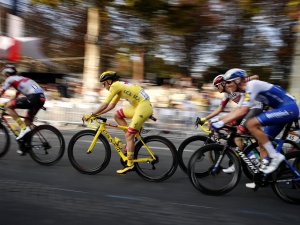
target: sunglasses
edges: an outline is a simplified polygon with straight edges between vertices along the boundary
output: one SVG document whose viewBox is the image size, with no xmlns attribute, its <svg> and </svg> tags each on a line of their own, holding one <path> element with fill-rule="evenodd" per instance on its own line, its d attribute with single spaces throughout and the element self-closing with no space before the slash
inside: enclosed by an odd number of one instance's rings
<svg viewBox="0 0 300 225">
<path fill-rule="evenodd" d="M 104 88 L 106 86 L 106 82 L 104 82 L 102 84 Z"/>
<path fill-rule="evenodd" d="M 228 84 L 232 83 L 232 81 L 226 81 L 226 84 Z"/>
<path fill-rule="evenodd" d="M 218 87 L 222 84 L 220 83 L 213 86 L 217 87 L 215 88 L 220 88 Z"/>
</svg>

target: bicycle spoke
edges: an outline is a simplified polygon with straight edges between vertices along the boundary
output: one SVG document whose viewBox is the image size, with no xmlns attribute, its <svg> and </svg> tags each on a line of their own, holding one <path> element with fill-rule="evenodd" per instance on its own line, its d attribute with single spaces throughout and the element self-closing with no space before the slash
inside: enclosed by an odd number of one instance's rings
<svg viewBox="0 0 300 225">
<path fill-rule="evenodd" d="M 27 143 L 27 147 L 32 158 L 37 162 L 43 165 L 51 165 L 59 161 L 63 155 L 65 149 L 65 145 L 63 137 L 59 131 L 55 128 L 49 125 L 43 125 L 36 127 L 32 132 L 32 137 L 31 135 L 29 146 Z"/>
<path fill-rule="evenodd" d="M 85 130 L 76 134 L 70 141 L 68 148 L 68 156 L 71 163 L 75 169 L 82 173 L 89 174 L 94 174 L 98 173 L 104 169 L 108 164 L 111 156 L 111 152 L 109 146 L 109 145 L 104 137 L 100 136 L 91 152 L 87 154 L 87 151 L 93 140 L 95 135 L 95 131 L 91 130 Z"/>
</svg>

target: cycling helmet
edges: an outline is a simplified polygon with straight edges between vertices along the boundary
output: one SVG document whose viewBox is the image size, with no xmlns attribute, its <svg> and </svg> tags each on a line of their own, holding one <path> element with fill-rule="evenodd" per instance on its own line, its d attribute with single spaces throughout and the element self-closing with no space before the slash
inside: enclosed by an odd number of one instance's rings
<svg viewBox="0 0 300 225">
<path fill-rule="evenodd" d="M 226 72 L 223 77 L 225 79 L 223 80 L 230 81 L 231 81 L 236 79 L 240 77 L 241 78 L 246 78 L 247 74 L 246 76 L 246 71 L 241 69 L 235 68 L 233 69 L 231 69 Z"/>
<path fill-rule="evenodd" d="M 224 81 L 223 75 L 219 75 L 215 77 L 213 81 L 213 85 L 217 87 L 217 85 L 218 85 L 223 81 Z"/>
<path fill-rule="evenodd" d="M 17 73 L 17 71 L 14 65 L 6 65 L 2 71 L 1 72 L 1 73 L 3 76 L 7 74 L 5 73 L 9 73 L 11 75 L 16 75 Z"/>
<path fill-rule="evenodd" d="M 99 81 L 102 82 L 106 81 L 107 80 L 112 80 L 114 81 L 118 79 L 118 76 L 116 72 L 114 71 L 105 71 L 107 72 L 103 72 L 100 76 Z"/>
</svg>

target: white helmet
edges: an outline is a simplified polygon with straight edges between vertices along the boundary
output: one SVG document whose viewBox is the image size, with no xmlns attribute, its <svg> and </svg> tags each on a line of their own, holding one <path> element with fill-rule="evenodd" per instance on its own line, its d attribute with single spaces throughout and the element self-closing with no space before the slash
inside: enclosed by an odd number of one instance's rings
<svg viewBox="0 0 300 225">
<path fill-rule="evenodd" d="M 223 77 L 224 77 L 224 80 L 229 81 L 235 80 L 236 79 L 240 77 L 241 78 L 246 78 L 247 74 L 246 76 L 246 71 L 241 69 L 235 68 L 233 69 L 231 69 L 226 72 Z"/>
</svg>

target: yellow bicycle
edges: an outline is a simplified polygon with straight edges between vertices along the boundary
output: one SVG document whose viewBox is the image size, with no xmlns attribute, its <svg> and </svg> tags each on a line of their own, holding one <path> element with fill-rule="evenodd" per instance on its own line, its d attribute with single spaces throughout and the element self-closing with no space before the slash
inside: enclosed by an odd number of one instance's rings
<svg viewBox="0 0 300 225">
<path fill-rule="evenodd" d="M 127 161 L 127 156 L 123 153 L 123 149 L 118 144 L 107 129 L 109 127 L 125 131 L 129 127 L 108 123 L 106 118 L 99 116 L 92 116 L 87 122 L 87 126 L 93 129 L 83 130 L 75 134 L 71 139 L 68 146 L 68 158 L 74 168 L 84 174 L 96 174 L 104 170 L 109 164 L 111 157 L 111 149 L 110 142 L 119 155 L 121 159 L 122 164 L 125 165 Z M 166 138 L 161 136 L 155 135 L 144 137 L 142 137 L 139 132 L 136 136 L 137 140 L 136 142 L 134 156 L 135 170 L 139 176 L 148 181 L 154 181 L 158 182 L 166 180 L 174 174 L 178 166 L 177 152 L 176 148 L 172 142 Z"/>
<path fill-rule="evenodd" d="M 208 135 L 200 135 L 202 134 L 192 136 L 184 140 L 180 145 L 178 149 L 178 157 L 179 165 L 183 172 L 187 173 L 187 166 L 190 158 L 193 153 L 201 147 L 208 144 L 215 143 L 220 143 L 220 139 L 225 139 L 225 135 L 220 137 L 219 135 L 215 135 L 214 132 L 211 131 L 208 126 L 208 122 L 202 123 L 199 122 L 199 118 L 196 119 L 195 126 L 197 127 L 199 126 L 203 132 L 207 134 Z"/>
</svg>

